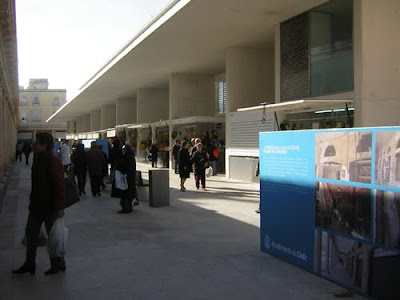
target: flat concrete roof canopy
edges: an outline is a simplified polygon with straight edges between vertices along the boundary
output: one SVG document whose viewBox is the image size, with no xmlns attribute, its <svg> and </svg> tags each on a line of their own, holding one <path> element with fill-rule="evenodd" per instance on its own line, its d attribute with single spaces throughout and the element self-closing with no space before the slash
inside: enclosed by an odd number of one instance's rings
<svg viewBox="0 0 400 300">
<path fill-rule="evenodd" d="M 125 46 L 126 49 L 97 72 L 95 76 L 86 83 L 77 96 L 57 111 L 48 121 L 58 122 L 71 120 L 81 115 L 100 108 L 104 104 L 115 103 L 116 99 L 135 96 L 138 88 L 165 88 L 169 86 L 169 76 L 173 73 L 195 73 L 215 75 L 225 71 L 225 53 L 228 48 L 237 47 L 273 48 L 274 43 L 274 25 L 327 1 L 328 0 L 288 0 L 284 1 L 268 0 L 191 0 L 175 1 L 155 18 L 156 22 Z"/>
</svg>

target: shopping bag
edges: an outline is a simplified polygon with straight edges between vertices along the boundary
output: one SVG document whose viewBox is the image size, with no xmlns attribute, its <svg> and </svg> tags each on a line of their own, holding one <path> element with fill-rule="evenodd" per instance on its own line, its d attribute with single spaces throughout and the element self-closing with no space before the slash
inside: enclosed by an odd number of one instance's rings
<svg viewBox="0 0 400 300">
<path fill-rule="evenodd" d="M 65 208 L 66 208 L 80 201 L 80 199 L 78 195 L 78 191 L 76 183 L 74 174 L 71 172 L 67 172 L 64 174 L 68 175 L 64 178 L 64 190 L 65 204 Z"/>
<path fill-rule="evenodd" d="M 115 173 L 115 187 L 118 189 L 122 190 L 126 190 L 128 189 L 127 176 L 127 175 L 120 172 L 121 171 L 116 170 Z"/>
<path fill-rule="evenodd" d="M 45 224 L 43 223 L 41 227 L 40 234 L 39 232 L 38 245 L 36 246 L 41 247 L 47 246 L 48 240 L 47 232 L 46 231 Z M 27 245 L 27 241 L 26 234 L 25 234 L 21 242 L 22 245 L 26 247 Z"/>
<path fill-rule="evenodd" d="M 207 169 L 206 167 L 206 176 L 209 177 L 213 174 L 213 169 L 210 165 Z"/>
<path fill-rule="evenodd" d="M 68 228 L 65 227 L 64 218 L 57 218 L 52 227 L 49 234 L 48 241 L 48 252 L 50 257 L 56 257 L 63 256 L 65 255 L 68 236 Z"/>
</svg>

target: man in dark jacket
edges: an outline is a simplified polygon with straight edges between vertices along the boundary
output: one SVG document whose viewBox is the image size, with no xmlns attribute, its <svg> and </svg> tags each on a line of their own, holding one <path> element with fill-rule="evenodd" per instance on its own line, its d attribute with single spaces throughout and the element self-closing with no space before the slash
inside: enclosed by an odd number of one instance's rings
<svg viewBox="0 0 400 300">
<path fill-rule="evenodd" d="M 91 144 L 91 148 L 86 154 L 87 165 L 90 177 L 92 196 L 101 196 L 100 189 L 102 182 L 103 166 L 105 163 L 105 159 L 102 151 L 98 147 L 94 140 Z"/>
<path fill-rule="evenodd" d="M 175 165 L 175 173 L 178 174 L 179 174 L 179 166 L 178 157 L 178 153 L 181 148 L 181 142 L 180 140 L 176 140 L 176 142 L 172 150 L 172 154 L 174 159 Z"/>
<path fill-rule="evenodd" d="M 29 214 L 25 232 L 27 243 L 26 260 L 22 267 L 11 272 L 17 274 L 29 273 L 34 274 L 36 268 L 35 261 L 39 234 L 42 223 L 44 222 L 47 232 L 49 233 L 56 219 L 64 216 L 64 175 L 63 166 L 59 158 L 53 155 L 52 151 L 53 141 L 53 137 L 48 133 L 36 133 L 36 140 L 34 145 L 35 155 L 32 166 L 32 171 L 31 175 L 32 187 L 30 197 Z M 45 274 L 47 275 L 57 273 L 60 271 L 65 271 L 65 261 L 63 256 L 57 257 L 50 257 L 51 267 Z"/>
</svg>

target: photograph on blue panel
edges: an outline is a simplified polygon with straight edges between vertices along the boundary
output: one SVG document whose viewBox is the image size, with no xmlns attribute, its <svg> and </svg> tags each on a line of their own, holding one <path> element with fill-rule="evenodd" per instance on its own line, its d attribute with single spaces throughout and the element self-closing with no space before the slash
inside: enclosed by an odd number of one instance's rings
<svg viewBox="0 0 400 300">
<path fill-rule="evenodd" d="M 366 183 L 371 183 L 371 164 L 372 142 L 372 132 L 333 132 L 331 133 L 319 133 L 315 135 L 315 148 L 316 177 L 336 180 Z"/>
<path fill-rule="evenodd" d="M 375 243 L 380 244 L 398 249 L 400 249 L 400 194 L 392 191 L 381 191 L 377 190 L 375 197 Z"/>
<path fill-rule="evenodd" d="M 380 248 L 375 248 L 368 244 L 355 240 L 319 230 L 315 230 L 315 242 L 314 271 L 319 274 L 346 287 L 376 299 L 400 299 L 400 286 L 397 282 L 400 275 L 400 254 L 392 251 Z"/>
<path fill-rule="evenodd" d="M 371 200 L 372 198 L 370 189 L 320 182 L 316 183 L 315 204 L 315 216 L 316 226 L 324 228 L 347 235 L 362 239 L 371 239 Z"/>
<path fill-rule="evenodd" d="M 388 131 L 381 131 L 376 133 L 376 158 L 375 162 L 376 168 L 375 179 L 375 183 L 379 185 L 391 186 L 396 187 L 400 187 L 400 132 Z"/>
</svg>

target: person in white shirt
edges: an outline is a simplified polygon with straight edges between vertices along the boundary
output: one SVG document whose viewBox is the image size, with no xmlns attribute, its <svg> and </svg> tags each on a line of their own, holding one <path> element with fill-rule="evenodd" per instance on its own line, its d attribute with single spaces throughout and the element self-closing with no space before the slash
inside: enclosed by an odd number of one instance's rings
<svg viewBox="0 0 400 300">
<path fill-rule="evenodd" d="M 64 167 L 64 171 L 67 171 L 70 165 L 71 165 L 70 154 L 70 148 L 67 141 L 66 140 L 62 140 L 61 153 L 61 160 Z"/>
</svg>

